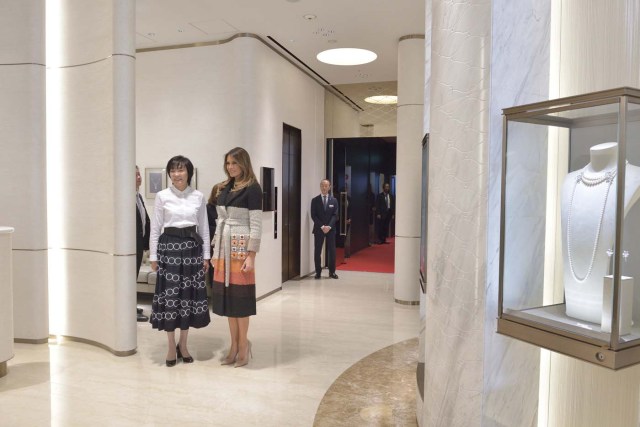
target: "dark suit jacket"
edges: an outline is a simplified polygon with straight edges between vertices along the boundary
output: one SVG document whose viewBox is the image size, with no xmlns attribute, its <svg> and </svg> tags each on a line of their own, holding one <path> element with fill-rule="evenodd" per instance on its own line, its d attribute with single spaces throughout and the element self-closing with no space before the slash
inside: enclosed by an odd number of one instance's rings
<svg viewBox="0 0 640 427">
<path fill-rule="evenodd" d="M 382 219 L 383 218 L 394 215 L 394 201 L 393 197 L 389 192 L 390 204 L 390 208 L 387 208 L 385 197 L 385 193 L 381 191 L 378 195 L 376 199 L 376 215 L 380 215 Z"/>
<path fill-rule="evenodd" d="M 321 194 L 312 199 L 311 204 L 311 217 L 313 221 L 313 228 L 312 233 L 320 233 L 324 234 L 321 229 L 322 225 L 327 225 L 331 227 L 330 233 L 335 232 L 339 215 L 339 211 L 338 200 L 330 195 L 328 195 L 327 207 L 326 211 L 324 208 Z"/>
<path fill-rule="evenodd" d="M 139 247 L 141 242 L 144 250 L 149 250 L 150 225 L 150 220 L 145 207 L 144 203 L 141 197 L 142 204 L 145 212 L 146 222 L 143 237 L 142 223 L 142 219 L 139 211 L 136 205 L 136 235 L 137 247 Z M 138 194 L 136 197 L 140 197 Z"/>
</svg>

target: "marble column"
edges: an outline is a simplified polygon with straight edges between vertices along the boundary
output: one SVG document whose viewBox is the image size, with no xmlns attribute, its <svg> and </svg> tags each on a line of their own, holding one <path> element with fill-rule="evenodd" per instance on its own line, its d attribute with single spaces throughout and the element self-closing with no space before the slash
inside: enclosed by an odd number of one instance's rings
<svg viewBox="0 0 640 427">
<path fill-rule="evenodd" d="M 557 29 L 557 37 L 551 40 L 557 51 L 557 67 L 551 71 L 558 77 L 557 95 L 561 97 L 624 86 L 640 87 L 640 0 L 614 0 L 603 2 L 596 0 L 554 0 L 553 24 Z M 626 426 L 637 425 L 640 414 L 640 364 L 618 371 L 613 371 L 556 353 L 551 353 L 549 372 L 548 426 L 594 426 L 607 425 Z"/>
<path fill-rule="evenodd" d="M 484 328 L 484 379 L 482 424 L 489 426 L 535 426 L 540 418 L 538 414 L 540 392 L 545 390 L 545 381 L 540 380 L 541 351 L 538 347 L 496 333 L 496 320 L 498 309 L 500 226 L 500 199 L 501 193 L 503 108 L 547 100 L 549 93 L 551 0 L 492 0 L 490 133 L 487 238 L 487 274 Z M 517 291 L 510 293 L 518 296 L 518 301 L 509 302 L 528 307 L 542 305 L 542 289 L 537 285 L 543 281 L 539 266 L 543 264 L 545 244 L 545 204 L 537 199 L 546 193 L 547 177 L 545 172 L 547 163 L 546 152 L 548 135 L 545 128 L 534 133 L 517 136 L 527 148 L 509 159 L 518 165 L 510 167 L 510 185 L 527 189 L 523 203 L 509 214 L 508 225 L 518 231 L 510 234 L 514 247 L 522 248 L 505 267 L 506 274 L 517 279 L 510 282 L 510 286 L 518 286 Z"/>
<path fill-rule="evenodd" d="M 48 168 L 50 261 L 49 266 L 51 323 L 51 334 L 101 346 L 119 356 L 133 353 L 136 347 L 135 218 L 135 160 L 134 75 L 135 53 L 135 2 L 131 0 L 102 0 L 94 3 L 81 0 L 63 0 L 47 3 L 47 154 Z"/>
<path fill-rule="evenodd" d="M 10 224 L 16 229 L 13 238 L 14 308 L 13 322 L 16 341 L 34 343 L 46 343 L 49 335 L 47 288 L 47 218 L 46 168 L 45 111 L 45 0 L 4 0 L 0 6 L 0 38 L 2 45 L 0 52 L 0 140 L 0 198 L 3 202 L 0 211 L 0 224 Z"/>
<path fill-rule="evenodd" d="M 15 230 L 11 227 L 0 226 L 0 377 L 7 375 L 7 361 L 14 357 L 14 353 L 13 344 L 14 340 L 13 319 L 13 292 L 12 269 L 12 235 Z"/>
<path fill-rule="evenodd" d="M 398 48 L 398 82 L 396 184 L 395 231 L 395 257 L 394 298 L 397 303 L 406 304 L 418 304 L 420 288 L 418 275 L 419 271 L 420 237 L 421 183 L 423 123 L 425 35 L 408 35 L 400 38 Z"/>
<path fill-rule="evenodd" d="M 485 299 L 487 200 L 489 134 L 489 77 L 491 22 L 491 2 L 487 0 L 471 0 L 463 3 L 439 0 L 426 3 L 432 14 L 430 115 L 429 190 L 428 207 L 426 325 L 424 426 L 480 426 L 482 417 L 484 309 Z"/>
</svg>

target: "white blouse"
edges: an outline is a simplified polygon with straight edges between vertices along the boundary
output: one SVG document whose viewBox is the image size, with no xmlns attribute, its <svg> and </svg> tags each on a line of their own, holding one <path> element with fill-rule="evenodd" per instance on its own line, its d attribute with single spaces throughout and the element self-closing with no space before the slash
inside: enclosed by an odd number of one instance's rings
<svg viewBox="0 0 640 427">
<path fill-rule="evenodd" d="M 206 201 L 202 193 L 193 189 L 189 185 L 184 191 L 180 191 L 172 185 L 170 187 L 161 191 L 156 194 L 154 213 L 151 220 L 150 243 L 150 261 L 157 261 L 157 250 L 159 237 L 163 228 L 168 227 L 172 227 L 183 228 L 193 226 L 197 226 L 197 231 L 205 243 L 203 246 L 203 255 L 204 259 L 210 259 L 210 247 L 208 242 L 210 242 L 209 231 L 206 207 Z"/>
</svg>

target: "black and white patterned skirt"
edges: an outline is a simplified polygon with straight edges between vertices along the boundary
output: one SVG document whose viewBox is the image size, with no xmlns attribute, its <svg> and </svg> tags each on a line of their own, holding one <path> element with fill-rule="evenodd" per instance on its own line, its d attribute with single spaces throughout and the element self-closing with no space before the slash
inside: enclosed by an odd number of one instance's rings
<svg viewBox="0 0 640 427">
<path fill-rule="evenodd" d="M 152 312 L 150 321 L 154 329 L 169 331 L 173 331 L 177 328 L 183 330 L 193 327 L 198 328 L 206 326 L 210 323 L 203 259 L 203 248 L 193 238 L 168 235 L 163 233 L 159 239 L 157 254 L 158 267 L 157 281 L 152 306 Z"/>
</svg>

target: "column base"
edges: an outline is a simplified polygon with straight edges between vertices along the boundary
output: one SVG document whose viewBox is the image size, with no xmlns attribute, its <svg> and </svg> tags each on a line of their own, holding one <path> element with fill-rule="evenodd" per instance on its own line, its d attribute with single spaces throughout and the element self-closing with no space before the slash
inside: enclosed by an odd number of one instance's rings
<svg viewBox="0 0 640 427">
<path fill-rule="evenodd" d="M 88 339 L 70 336 L 60 335 L 52 335 L 51 337 L 59 343 L 66 341 L 76 342 L 91 345 L 108 351 L 114 355 L 120 357 L 125 357 L 133 355 L 137 352 L 136 348 L 130 350 L 120 351 L 113 349 L 108 346 L 98 342 Z"/>
</svg>

